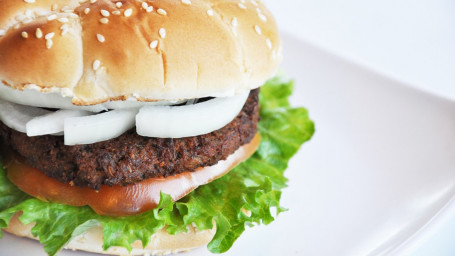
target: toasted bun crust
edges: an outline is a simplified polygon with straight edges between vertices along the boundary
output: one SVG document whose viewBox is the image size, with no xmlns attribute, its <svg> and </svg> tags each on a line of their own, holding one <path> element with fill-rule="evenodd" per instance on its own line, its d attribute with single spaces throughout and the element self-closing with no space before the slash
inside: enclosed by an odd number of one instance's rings
<svg viewBox="0 0 455 256">
<path fill-rule="evenodd" d="M 211 230 L 198 231 L 193 226 L 189 226 L 189 231 L 186 233 L 182 233 L 175 235 L 170 235 L 164 230 L 162 230 L 153 235 L 150 243 L 146 248 L 142 248 L 142 244 L 139 240 L 132 244 L 133 249 L 130 254 L 125 248 L 119 247 L 112 247 L 105 251 L 102 248 L 103 240 L 101 227 L 95 227 L 90 229 L 84 234 L 76 238 L 67 245 L 64 249 L 80 250 L 97 253 L 113 255 L 144 255 L 148 254 L 153 255 L 163 255 L 191 250 L 192 249 L 206 245 L 213 237 L 215 233 L 215 227 Z M 37 240 L 37 238 L 32 235 L 31 230 L 35 224 L 33 223 L 25 225 L 19 220 L 19 214 L 16 214 L 10 222 L 8 228 L 4 230 L 19 237 L 25 237 Z"/>
<path fill-rule="evenodd" d="M 70 96 L 76 105 L 91 105 L 113 100 L 124 100 L 128 98 L 135 98 L 140 101 L 174 100 L 215 96 L 230 96 L 259 87 L 276 72 L 281 57 L 281 45 L 276 24 L 270 13 L 259 0 L 160 0 L 150 1 L 128 0 L 99 0 L 95 2 L 75 0 L 50 0 L 22 1 L 0 0 L 0 36 L 0 79 L 3 84 L 20 90 L 31 89 L 46 92 L 61 92 L 63 96 Z M 115 6 L 118 1 L 122 3 L 121 7 Z"/>
</svg>

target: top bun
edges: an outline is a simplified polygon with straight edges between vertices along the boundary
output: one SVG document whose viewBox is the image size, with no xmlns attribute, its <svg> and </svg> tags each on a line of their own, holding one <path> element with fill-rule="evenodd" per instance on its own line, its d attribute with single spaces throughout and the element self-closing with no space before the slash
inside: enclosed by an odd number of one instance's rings
<svg viewBox="0 0 455 256">
<path fill-rule="evenodd" d="M 71 97 L 74 105 L 92 105 L 108 101 L 132 98 L 142 101 L 175 100 L 216 96 L 232 96 L 258 87 L 275 74 L 281 58 L 281 45 L 276 24 L 270 13 L 259 0 L 254 0 L 57 0 L 0 0 L 0 79 L 4 85 L 20 90 L 32 89 L 44 92 L 59 92 L 66 97 Z"/>
</svg>

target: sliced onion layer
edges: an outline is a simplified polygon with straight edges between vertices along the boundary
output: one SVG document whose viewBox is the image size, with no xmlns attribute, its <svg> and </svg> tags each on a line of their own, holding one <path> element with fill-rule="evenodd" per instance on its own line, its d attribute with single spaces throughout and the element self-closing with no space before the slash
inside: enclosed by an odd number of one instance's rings
<svg viewBox="0 0 455 256">
<path fill-rule="evenodd" d="M 243 107 L 248 97 L 249 93 L 245 93 L 240 95 L 228 98 L 215 98 L 211 100 L 193 105 L 175 106 L 150 106 L 142 107 L 136 117 L 136 128 L 139 135 L 148 137 L 167 138 L 178 138 L 196 136 L 209 133 L 223 127 L 232 121 L 239 113 Z"/>
<path fill-rule="evenodd" d="M 243 107 L 248 97 L 249 92 L 238 96 L 227 98 L 216 98 L 201 103 L 191 104 L 191 99 L 188 104 L 180 106 L 145 106 L 140 109 L 132 108 L 113 110 L 99 114 L 92 113 L 93 110 L 71 109 L 65 109 L 53 112 L 36 107 L 22 105 L 0 100 L 0 119 L 9 127 L 20 132 L 27 133 L 28 136 L 39 136 L 48 134 L 57 135 L 64 135 L 65 145 L 72 145 L 89 144 L 109 140 L 119 136 L 136 125 L 137 131 L 140 136 L 163 138 L 178 138 L 196 136 L 209 133 L 225 126 L 235 118 Z"/>
<path fill-rule="evenodd" d="M 72 145 L 89 144 L 109 140 L 117 137 L 135 126 L 135 117 L 138 111 L 136 108 L 131 110 L 115 110 L 96 115 L 80 117 L 72 117 L 64 119 L 64 135 L 65 145 Z"/>
<path fill-rule="evenodd" d="M 4 124 L 10 128 L 23 133 L 26 133 L 26 124 L 31 120 L 37 117 L 45 115 L 51 113 L 51 111 L 33 107 L 11 103 L 6 101 L 0 100 L 0 119 Z"/>
<path fill-rule="evenodd" d="M 26 125 L 26 131 L 27 135 L 31 137 L 34 136 L 38 136 L 52 134 L 58 134 L 64 132 L 64 119 L 72 117 L 80 117 L 92 115 L 94 113 L 90 112 L 81 110 L 58 110 L 60 111 L 52 112 L 43 116 L 36 117 L 29 121 Z"/>
</svg>

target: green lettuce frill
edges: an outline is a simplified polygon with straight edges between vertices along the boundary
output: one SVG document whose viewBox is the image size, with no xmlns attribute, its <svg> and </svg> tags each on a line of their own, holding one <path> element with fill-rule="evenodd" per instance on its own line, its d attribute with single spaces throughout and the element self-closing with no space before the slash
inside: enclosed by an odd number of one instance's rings
<svg viewBox="0 0 455 256">
<path fill-rule="evenodd" d="M 262 87 L 260 95 L 260 116 L 259 131 L 262 138 L 259 148 L 252 157 L 238 166 L 225 176 L 199 188 L 177 202 L 172 202 L 170 196 L 162 193 L 160 205 L 156 209 L 139 215 L 127 217 L 108 217 L 98 215 L 88 207 L 77 207 L 45 202 L 32 198 L 22 192 L 7 179 L 5 171 L 0 164 L 0 228 L 5 227 L 16 212 L 22 211 L 21 221 L 25 224 L 36 222 L 32 232 L 40 241 L 49 255 L 54 255 L 72 239 L 94 226 L 103 225 L 104 247 L 106 249 L 112 246 L 120 246 L 131 250 L 131 243 L 140 239 L 144 245 L 148 244 L 153 233 L 165 227 L 169 233 L 174 234 L 187 231 L 187 226 L 194 223 L 199 230 L 211 229 L 215 220 L 216 226 L 216 235 L 208 245 L 210 251 L 216 253 L 226 252 L 245 229 L 245 225 L 258 224 L 267 224 L 275 220 L 270 210 L 275 207 L 278 213 L 284 210 L 280 205 L 281 189 L 285 188 L 287 180 L 283 174 L 289 160 L 298 150 L 303 143 L 311 138 L 314 132 L 314 126 L 305 108 L 291 108 L 288 99 L 292 92 L 293 84 L 275 77 Z"/>
</svg>

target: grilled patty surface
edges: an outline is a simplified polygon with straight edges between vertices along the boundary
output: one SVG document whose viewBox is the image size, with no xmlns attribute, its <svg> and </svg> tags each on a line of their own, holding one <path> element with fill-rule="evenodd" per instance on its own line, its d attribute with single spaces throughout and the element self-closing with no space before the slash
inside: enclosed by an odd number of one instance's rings
<svg viewBox="0 0 455 256">
<path fill-rule="evenodd" d="M 236 118 L 224 127 L 208 134 L 193 137 L 173 139 L 152 138 L 139 136 L 133 128 L 117 138 L 102 142 L 86 145 L 68 146 L 64 145 L 63 137 L 50 135 L 34 137 L 29 137 L 25 134 L 11 129 L 0 122 L 0 140 L 23 158 L 25 162 L 49 176 L 65 183 L 69 183 L 82 187 L 87 187 L 98 190 L 101 185 L 124 185 L 133 184 L 148 178 L 169 176 L 185 172 L 191 172 L 200 167 L 215 165 L 218 161 L 225 159 L 243 145 L 251 141 L 257 131 L 257 123 L 259 119 L 258 89 L 251 91 L 247 101 L 243 108 Z"/>
</svg>

